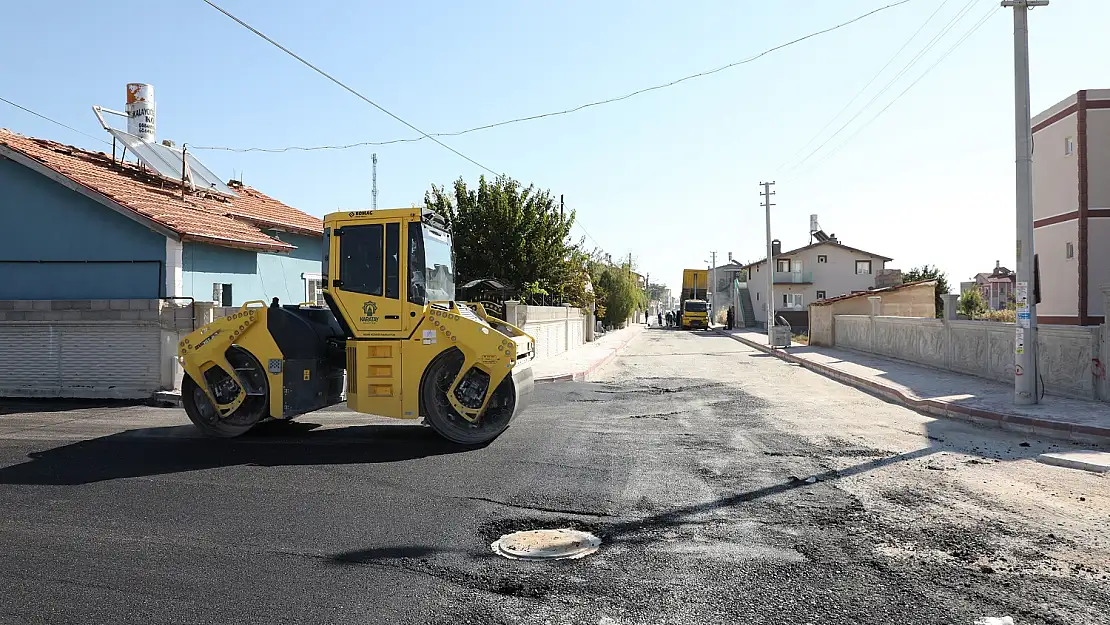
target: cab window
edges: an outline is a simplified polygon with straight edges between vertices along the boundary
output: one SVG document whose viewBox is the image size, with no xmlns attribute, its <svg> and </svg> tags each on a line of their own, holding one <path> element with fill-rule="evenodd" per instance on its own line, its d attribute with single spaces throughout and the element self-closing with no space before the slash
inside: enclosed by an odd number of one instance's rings
<svg viewBox="0 0 1110 625">
<path fill-rule="evenodd" d="M 425 259 L 421 223 L 410 222 L 408 226 L 408 266 L 409 276 L 408 301 L 413 304 L 424 305 L 426 301 L 426 290 L 424 277 Z"/>
<path fill-rule="evenodd" d="M 394 299 L 399 299 L 399 280 L 400 264 L 399 260 L 400 246 L 399 236 L 400 224 L 396 222 L 386 223 L 386 261 L 385 265 L 386 271 L 385 296 Z"/>
<path fill-rule="evenodd" d="M 383 224 L 366 224 L 368 225 L 347 226 L 342 229 L 340 248 L 339 287 L 343 290 L 381 297 L 383 290 Z"/>
</svg>

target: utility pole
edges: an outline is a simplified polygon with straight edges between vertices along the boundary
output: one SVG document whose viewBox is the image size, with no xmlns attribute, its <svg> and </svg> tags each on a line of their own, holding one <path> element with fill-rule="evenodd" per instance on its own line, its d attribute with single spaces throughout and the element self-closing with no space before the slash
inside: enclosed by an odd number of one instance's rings
<svg viewBox="0 0 1110 625">
<path fill-rule="evenodd" d="M 768 345 L 773 346 L 774 342 L 773 328 L 774 324 L 774 264 L 771 233 L 771 208 L 774 204 L 770 201 L 775 192 L 770 189 L 776 182 L 761 182 L 763 189 L 761 195 L 764 199 L 763 204 L 766 214 L 766 241 L 768 270 L 767 275 L 767 296 L 765 304 L 767 315 L 767 327 Z"/>
<path fill-rule="evenodd" d="M 377 184 L 377 157 L 376 153 L 372 153 L 372 210 L 377 210 L 377 197 L 378 193 Z"/>
<path fill-rule="evenodd" d="M 716 263 L 716 252 L 711 250 L 711 260 L 710 283 L 713 287 L 713 293 L 711 296 L 708 287 L 707 290 L 707 298 L 710 298 L 710 313 L 714 313 L 716 296 L 715 292 L 717 284 L 715 273 Z"/>
<path fill-rule="evenodd" d="M 1037 373 L 1037 349 L 1038 345 L 1036 304 L 1031 287 L 1034 280 L 1034 231 L 1032 197 L 1032 145 L 1028 37 L 1028 9 L 1048 5 L 1048 0 L 1004 0 L 1000 6 L 1013 8 L 1014 18 L 1015 121 L 1016 165 L 1016 251 L 1017 259 L 1015 350 L 1015 403 L 1019 405 L 1038 404 Z"/>
</svg>

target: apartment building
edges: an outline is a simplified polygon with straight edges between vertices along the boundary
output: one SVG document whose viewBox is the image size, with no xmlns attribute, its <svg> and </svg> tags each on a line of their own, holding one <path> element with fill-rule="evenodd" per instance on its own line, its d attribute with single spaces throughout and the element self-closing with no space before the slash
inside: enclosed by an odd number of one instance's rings
<svg viewBox="0 0 1110 625">
<path fill-rule="evenodd" d="M 876 286 L 876 276 L 883 272 L 891 258 L 844 245 L 837 240 L 829 239 L 785 252 L 781 252 L 781 243 L 777 240 L 772 241 L 772 248 L 776 314 L 785 318 L 792 326 L 803 327 L 808 326 L 808 304 L 818 301 L 871 289 Z M 761 324 L 766 324 L 767 278 L 767 261 L 763 259 L 743 267 L 748 272 L 746 287 L 750 295 L 756 321 Z"/>
<path fill-rule="evenodd" d="M 1034 246 L 1038 259 L 1041 283 L 1041 301 L 1038 307 L 1039 322 L 1049 324 L 1098 325 L 1106 314 L 1100 289 L 1110 283 L 1110 186 L 1110 177 L 1103 174 L 1110 170 L 1110 89 L 1080 90 L 1032 118 L 1034 148 L 1033 165 Z"/>
</svg>

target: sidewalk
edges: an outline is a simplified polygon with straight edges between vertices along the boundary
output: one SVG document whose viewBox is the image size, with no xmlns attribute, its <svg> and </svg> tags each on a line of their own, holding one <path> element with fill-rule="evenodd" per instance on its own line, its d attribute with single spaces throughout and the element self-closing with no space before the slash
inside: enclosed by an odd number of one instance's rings
<svg viewBox="0 0 1110 625">
<path fill-rule="evenodd" d="M 634 324 L 627 328 L 607 333 L 594 342 L 586 343 L 574 349 L 554 357 L 537 361 L 532 365 L 535 382 L 583 381 L 590 373 L 611 361 L 632 340 L 645 330 L 646 326 L 642 324 Z"/>
<path fill-rule="evenodd" d="M 754 330 L 716 331 L 753 347 L 841 382 L 931 415 L 983 423 L 1006 429 L 1087 443 L 1110 444 L 1110 403 L 1045 395 L 1037 405 L 1015 406 L 1013 386 L 985 379 L 849 350 L 799 345 L 784 349 L 769 349 L 766 334 Z"/>
</svg>

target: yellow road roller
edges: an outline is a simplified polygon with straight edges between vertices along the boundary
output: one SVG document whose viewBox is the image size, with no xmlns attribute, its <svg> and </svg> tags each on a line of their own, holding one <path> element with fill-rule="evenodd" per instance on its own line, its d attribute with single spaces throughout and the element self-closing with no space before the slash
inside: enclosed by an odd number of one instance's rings
<svg viewBox="0 0 1110 625">
<path fill-rule="evenodd" d="M 199 328 L 180 341 L 177 354 L 184 371 L 181 400 L 190 419 L 205 435 L 234 438 L 266 420 L 287 420 L 344 401 L 353 411 L 401 419 L 421 419 L 443 437 L 461 445 L 483 444 L 499 436 L 530 401 L 535 386 L 531 369 L 535 351 L 534 339 L 516 327 L 487 314 L 481 305 L 455 301 L 454 256 L 449 228 L 438 216 L 423 208 L 337 212 L 325 216 L 321 287 L 326 305 L 247 302 L 237 312 Z"/>
</svg>

